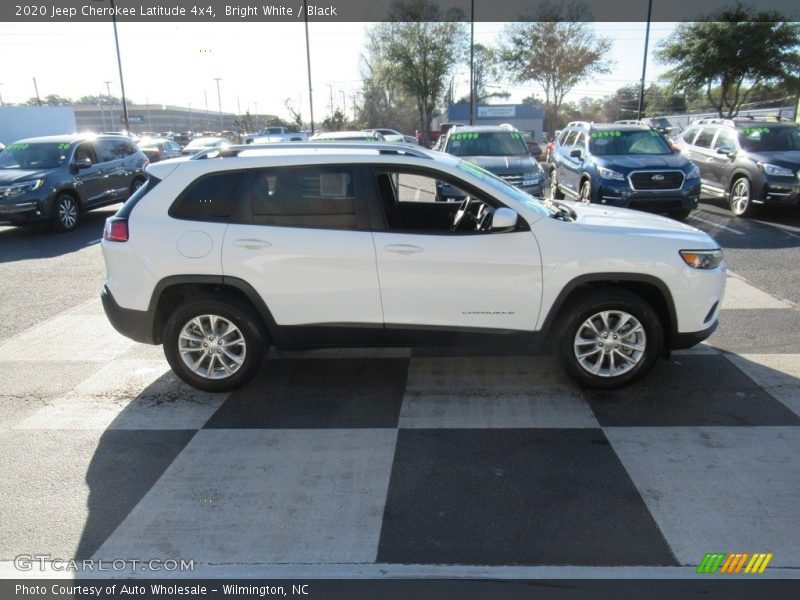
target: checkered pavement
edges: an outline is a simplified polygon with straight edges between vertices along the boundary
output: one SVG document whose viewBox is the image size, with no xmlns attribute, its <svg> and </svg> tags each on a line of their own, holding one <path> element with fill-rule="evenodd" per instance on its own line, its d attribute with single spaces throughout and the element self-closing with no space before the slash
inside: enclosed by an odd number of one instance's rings
<svg viewBox="0 0 800 600">
<path fill-rule="evenodd" d="M 0 575 L 15 576 L 9 562 L 19 553 L 46 553 L 59 558 L 189 559 L 235 576 L 244 568 L 298 565 L 349 569 L 414 565 L 431 569 L 502 568 L 521 566 L 618 567 L 696 567 L 706 552 L 773 551 L 772 568 L 800 569 L 800 353 L 753 354 L 716 349 L 714 337 L 696 349 L 674 353 L 639 384 L 613 393 L 582 390 L 569 381 L 550 357 L 501 356 L 414 349 L 273 352 L 256 380 L 241 390 L 221 395 L 199 393 L 173 377 L 159 347 L 140 346 L 118 335 L 107 322 L 96 299 L 34 327 L 0 345 L 1 398 L 0 455 L 4 457 L 0 521 Z M 752 310 L 797 311 L 737 277 L 730 278 L 719 330 L 734 327 Z"/>
</svg>

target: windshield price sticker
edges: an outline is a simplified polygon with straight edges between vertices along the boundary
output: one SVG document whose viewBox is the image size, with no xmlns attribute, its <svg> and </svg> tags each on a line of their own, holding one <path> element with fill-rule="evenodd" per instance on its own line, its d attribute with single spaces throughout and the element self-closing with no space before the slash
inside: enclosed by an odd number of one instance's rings
<svg viewBox="0 0 800 600">
<path fill-rule="evenodd" d="M 602 138 L 619 137 L 622 135 L 621 131 L 602 131 L 592 132 L 591 137 L 594 139 Z"/>
</svg>

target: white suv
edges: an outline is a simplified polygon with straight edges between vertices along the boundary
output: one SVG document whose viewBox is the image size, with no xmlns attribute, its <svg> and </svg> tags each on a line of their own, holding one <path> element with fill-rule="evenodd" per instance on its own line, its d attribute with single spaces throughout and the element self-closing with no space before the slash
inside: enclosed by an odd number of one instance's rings
<svg viewBox="0 0 800 600">
<path fill-rule="evenodd" d="M 570 375 L 582 384 L 600 388 L 616 388 L 643 376 L 668 350 L 689 347 L 708 337 L 716 327 L 726 278 L 721 250 L 711 237 L 683 223 L 637 211 L 535 199 L 490 173 L 458 158 L 405 145 L 349 143 L 295 143 L 208 150 L 191 158 L 159 162 L 148 166 L 149 181 L 106 224 L 102 246 L 109 275 L 101 295 L 107 316 L 118 331 L 137 341 L 162 345 L 171 367 L 184 381 L 202 390 L 225 391 L 243 385 L 255 375 L 270 344 L 282 348 L 486 345 L 553 348 Z M 462 203 L 435 202 L 438 180 L 465 192 Z"/>
</svg>

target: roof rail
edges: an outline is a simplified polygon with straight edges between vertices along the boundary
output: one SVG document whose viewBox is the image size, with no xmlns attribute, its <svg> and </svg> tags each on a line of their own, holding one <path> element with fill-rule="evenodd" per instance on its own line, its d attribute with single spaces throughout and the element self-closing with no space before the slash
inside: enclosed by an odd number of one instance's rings
<svg viewBox="0 0 800 600">
<path fill-rule="evenodd" d="M 590 128 L 593 124 L 592 122 L 586 121 L 572 121 L 567 124 L 567 127 L 581 126 L 585 126 Z"/>
<path fill-rule="evenodd" d="M 695 120 L 691 122 L 691 125 L 716 124 L 721 124 L 731 126 L 735 125 L 734 121 L 731 119 L 715 117 L 704 117 Z"/>
<path fill-rule="evenodd" d="M 209 158 L 219 158 L 236 157 L 244 151 L 261 150 L 270 150 L 280 152 L 289 149 L 354 149 L 370 151 L 376 151 L 381 154 L 403 154 L 420 158 L 433 159 L 433 155 L 427 150 L 406 144 L 363 142 L 342 142 L 327 141 L 323 142 L 280 142 L 276 143 L 231 145 L 203 150 L 191 156 L 190 160 L 197 160 Z"/>
</svg>

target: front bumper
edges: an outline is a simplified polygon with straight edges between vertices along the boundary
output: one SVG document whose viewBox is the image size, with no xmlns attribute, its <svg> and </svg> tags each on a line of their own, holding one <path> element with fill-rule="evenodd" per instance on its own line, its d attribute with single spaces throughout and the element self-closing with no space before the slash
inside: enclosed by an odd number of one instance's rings
<svg viewBox="0 0 800 600">
<path fill-rule="evenodd" d="M 50 218 L 47 199 L 38 199 L 34 197 L 13 198 L 13 203 L 11 198 L 0 198 L 0 222 L 6 222 L 15 225 L 19 225 L 44 221 Z"/>
<path fill-rule="evenodd" d="M 601 180 L 600 185 L 596 187 L 593 200 L 598 203 L 616 207 L 627 208 L 652 212 L 665 212 L 690 210 L 697 207 L 700 194 L 700 180 L 687 181 L 687 185 L 678 190 L 632 190 L 627 181 Z"/>
<path fill-rule="evenodd" d="M 700 343 L 712 335 L 719 325 L 718 320 L 715 319 L 709 327 L 703 330 L 695 332 L 673 334 L 671 338 L 670 349 L 673 350 L 677 350 L 690 348 Z"/>
<path fill-rule="evenodd" d="M 138 342 L 149 344 L 156 344 L 154 327 L 155 323 L 155 311 L 141 311 L 123 308 L 119 306 L 108 288 L 104 286 L 101 292 L 101 299 L 107 318 L 116 331 L 125 336 Z"/>
<path fill-rule="evenodd" d="M 783 177 L 767 177 L 767 182 L 762 197 L 765 204 L 773 206 L 793 207 L 800 205 L 800 183 L 795 178 Z"/>
</svg>

